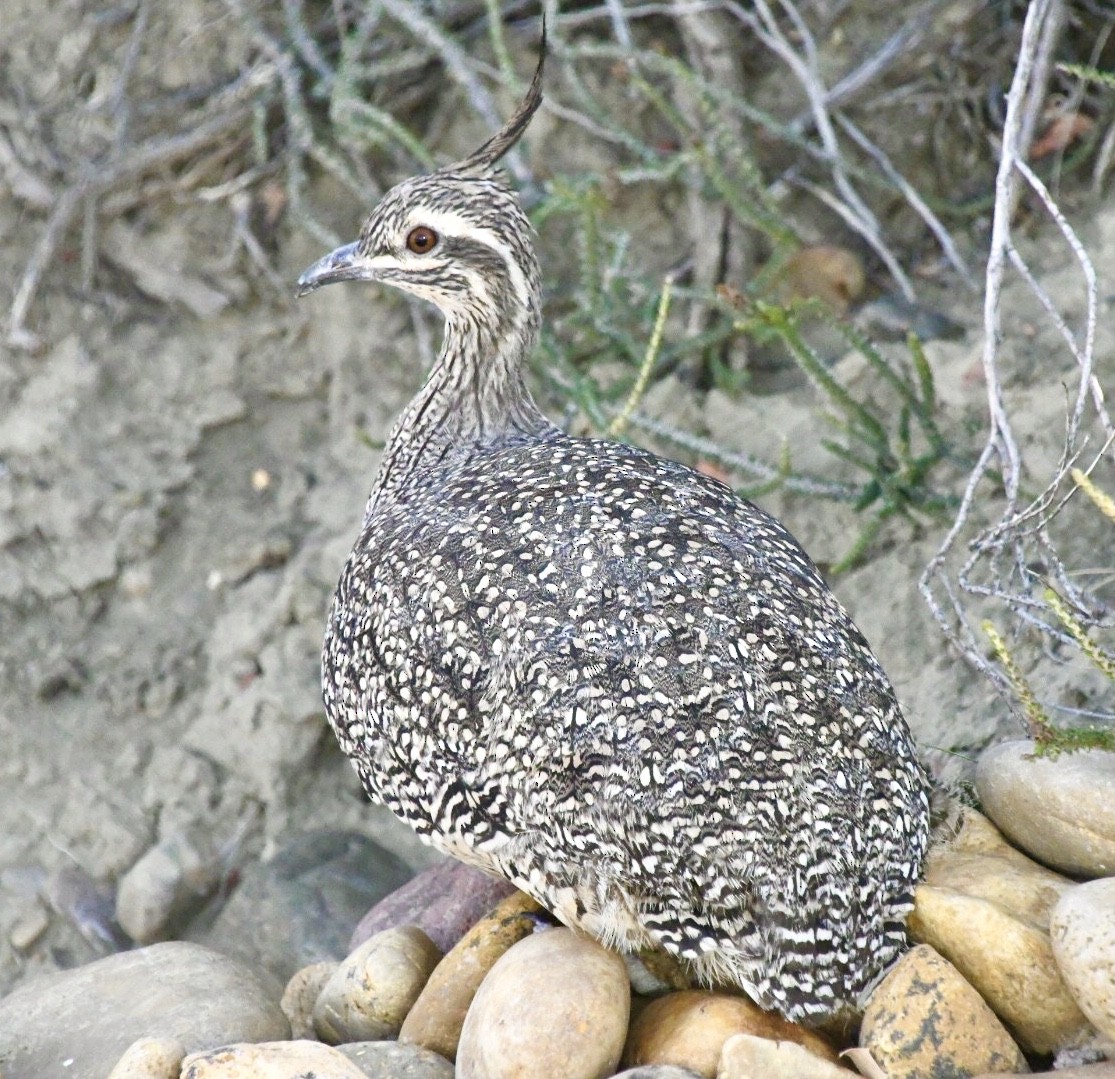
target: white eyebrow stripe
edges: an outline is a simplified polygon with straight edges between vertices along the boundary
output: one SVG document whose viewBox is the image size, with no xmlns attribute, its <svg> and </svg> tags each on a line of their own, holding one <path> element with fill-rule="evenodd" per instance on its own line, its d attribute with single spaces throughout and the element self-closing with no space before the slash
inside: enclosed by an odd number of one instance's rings
<svg viewBox="0 0 1115 1079">
<path fill-rule="evenodd" d="M 464 238 L 483 244 L 501 257 L 508 268 L 510 279 L 523 309 L 528 309 L 532 298 L 526 277 L 509 247 L 492 230 L 478 226 L 462 215 L 450 210 L 423 208 L 414 211 L 409 217 L 403 233 L 404 237 L 415 228 L 422 226 L 431 228 L 440 235 Z M 432 260 L 438 258 L 436 246 L 430 256 L 413 256 L 415 260 L 426 257 Z"/>
</svg>

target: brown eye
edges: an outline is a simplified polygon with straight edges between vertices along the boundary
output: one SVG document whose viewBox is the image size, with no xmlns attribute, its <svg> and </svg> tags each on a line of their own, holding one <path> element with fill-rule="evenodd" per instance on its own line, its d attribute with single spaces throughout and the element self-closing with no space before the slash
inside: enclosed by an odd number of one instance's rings
<svg viewBox="0 0 1115 1079">
<path fill-rule="evenodd" d="M 424 226 L 419 226 L 410 231 L 406 239 L 406 246 L 412 252 L 418 254 L 426 254 L 434 248 L 438 241 L 438 234 L 433 230 Z"/>
</svg>

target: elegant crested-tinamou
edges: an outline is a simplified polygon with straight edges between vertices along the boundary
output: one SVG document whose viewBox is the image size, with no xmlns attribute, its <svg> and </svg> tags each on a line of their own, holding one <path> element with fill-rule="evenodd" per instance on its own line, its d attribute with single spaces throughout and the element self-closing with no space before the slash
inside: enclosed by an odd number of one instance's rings
<svg viewBox="0 0 1115 1079">
<path fill-rule="evenodd" d="M 323 651 L 324 700 L 329 721 L 367 791 L 436 848 L 512 880 L 560 919 L 623 951 L 658 946 L 691 962 L 701 980 L 735 982 L 761 1005 L 793 1019 L 817 1022 L 859 1002 L 905 945 L 904 925 L 928 840 L 927 781 L 891 686 L 863 637 L 799 545 L 779 522 L 716 480 L 628 444 L 569 436 L 543 416 L 524 383 L 524 360 L 536 341 L 541 315 L 540 276 L 531 224 L 495 164 L 519 139 L 541 101 L 541 60 L 526 98 L 505 126 L 465 160 L 395 185 L 368 217 L 358 240 L 327 255 L 301 275 L 300 294 L 344 279 L 385 282 L 434 303 L 446 318 L 444 342 L 428 379 L 396 423 L 332 604 Z"/>
</svg>

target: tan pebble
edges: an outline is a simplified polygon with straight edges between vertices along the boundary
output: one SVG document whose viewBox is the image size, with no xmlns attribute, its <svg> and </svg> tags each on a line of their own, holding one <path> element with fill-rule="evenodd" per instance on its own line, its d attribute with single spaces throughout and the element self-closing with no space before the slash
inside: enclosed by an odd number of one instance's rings
<svg viewBox="0 0 1115 1079">
<path fill-rule="evenodd" d="M 279 1005 L 290 1023 L 293 1039 L 316 1039 L 312 1017 L 314 1006 L 324 986 L 340 965 L 334 961 L 323 961 L 301 968 L 291 977 L 285 988 Z"/>
<path fill-rule="evenodd" d="M 251 485 L 254 490 L 258 492 L 266 491 L 270 487 L 272 480 L 269 471 L 263 468 L 255 468 L 251 474 Z"/>
<path fill-rule="evenodd" d="M 457 1079 L 599 1079 L 613 1074 L 620 1058 L 629 1017 L 630 993 L 626 967 L 621 957 L 584 935 L 563 927 L 536 933 L 517 942 L 496 962 L 477 993 L 465 1019 L 457 1054 Z"/>
<path fill-rule="evenodd" d="M 49 926 L 49 914 L 36 902 L 27 912 L 20 916 L 9 932 L 9 942 L 13 948 L 20 951 L 28 949 L 39 939 Z"/>
<path fill-rule="evenodd" d="M 748 1034 L 738 1034 L 731 1037 L 724 1043 L 715 1079 L 850 1079 L 850 1073 L 837 1065 L 819 1057 L 798 1043 L 786 1041 L 776 1041 Z"/>
<path fill-rule="evenodd" d="M 1050 926 L 1054 953 L 1059 967 L 1077 1003 L 1098 1030 L 1109 1038 L 1115 1038 L 1115 876 L 1082 884 L 1066 892 L 1053 909 Z"/>
<path fill-rule="evenodd" d="M 321 990 L 313 1010 L 313 1025 L 319 1037 L 330 1043 L 379 1040 L 396 1036 L 402 1023 L 441 957 L 441 953 L 425 933 L 415 926 L 401 926 L 375 934 L 342 961 Z"/>
<path fill-rule="evenodd" d="M 960 971 L 1011 1030 L 1025 1050 L 1044 1055 L 1078 1042 L 1088 1024 L 1071 996 L 1055 962 L 1048 930 L 1051 907 L 1073 883 L 1009 847 L 991 823 L 969 810 L 954 841 L 934 846 L 925 864 L 925 883 L 917 888 L 915 909 L 907 922 L 911 940 L 931 945 Z"/>
<path fill-rule="evenodd" d="M 1021 1051 L 983 999 L 953 966 L 928 945 L 917 945 L 898 961 L 871 995 L 866 1007 L 860 1034 L 860 1046 L 869 1050 L 890 1079 L 920 1079 L 932 1075 L 961 1075 L 985 1072 L 1023 1074 L 1029 1070 Z"/>
<path fill-rule="evenodd" d="M 190 1054 L 183 1063 L 180 1079 L 308 1079 L 367 1079 L 365 1072 L 336 1049 L 315 1041 L 300 1040 L 287 1042 L 241 1043 Z"/>
<path fill-rule="evenodd" d="M 534 931 L 537 922 L 530 916 L 540 909 L 536 901 L 520 891 L 499 902 L 489 914 L 474 925 L 446 955 L 438 965 L 405 1019 L 399 1032 L 399 1041 L 422 1046 L 455 1061 L 462 1028 L 469 1008 L 482 981 L 500 957 L 514 944 Z"/>
<path fill-rule="evenodd" d="M 671 1064 L 688 1068 L 709 1079 L 715 1079 L 724 1043 L 736 1034 L 751 1034 L 762 1038 L 795 1042 L 819 1057 L 834 1062 L 838 1059 L 834 1049 L 819 1035 L 762 1009 L 747 998 L 704 990 L 687 990 L 660 997 L 646 1005 L 631 1025 L 624 1054 L 626 1065 Z"/>
<path fill-rule="evenodd" d="M 107 1079 L 179 1079 L 180 1069 L 186 1054 L 186 1047 L 178 1039 L 168 1038 L 145 1037 L 139 1039 L 128 1048 L 110 1073 Z"/>
<path fill-rule="evenodd" d="M 1098 877 L 1115 873 L 1115 754 L 1100 749 L 1063 753 L 1055 758 L 1034 758 L 1034 741 L 1013 741 L 997 744 L 983 753 L 977 765 L 976 788 L 986 813 L 1013 842 L 1044 863 L 1077 876 Z"/>
</svg>

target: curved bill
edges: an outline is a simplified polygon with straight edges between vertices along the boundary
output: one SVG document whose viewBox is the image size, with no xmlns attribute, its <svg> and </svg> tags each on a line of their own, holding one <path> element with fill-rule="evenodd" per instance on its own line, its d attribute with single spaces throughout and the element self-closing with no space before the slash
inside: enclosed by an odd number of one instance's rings
<svg viewBox="0 0 1115 1079">
<path fill-rule="evenodd" d="M 375 274 L 366 257 L 358 252 L 359 242 L 354 242 L 334 250 L 317 261 L 302 273 L 297 282 L 297 296 L 301 297 L 326 284 L 348 280 L 369 280 L 374 279 Z"/>
</svg>

